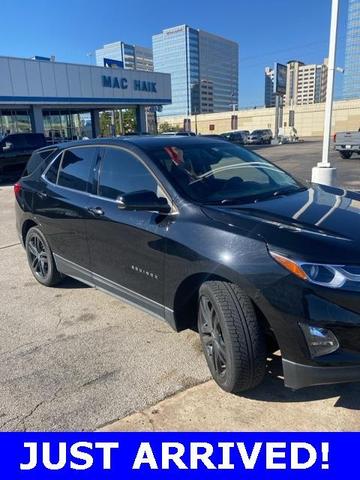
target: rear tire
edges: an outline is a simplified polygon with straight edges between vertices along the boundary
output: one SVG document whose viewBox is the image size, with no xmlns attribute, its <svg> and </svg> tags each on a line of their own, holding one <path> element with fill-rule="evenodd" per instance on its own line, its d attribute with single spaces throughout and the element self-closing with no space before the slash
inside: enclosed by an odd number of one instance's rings
<svg viewBox="0 0 360 480">
<path fill-rule="evenodd" d="M 353 152 L 341 151 L 340 150 L 340 155 L 342 159 L 350 159 L 352 155 Z"/>
<path fill-rule="evenodd" d="M 26 238 L 25 245 L 29 266 L 33 275 L 37 281 L 43 285 L 51 287 L 56 285 L 65 277 L 57 270 L 51 249 L 44 235 L 38 227 L 31 227 L 27 233 Z"/>
<path fill-rule="evenodd" d="M 204 353 L 213 378 L 222 389 L 228 392 L 237 393 L 251 389 L 258 385 L 264 379 L 266 363 L 266 343 L 264 334 L 257 319 L 255 311 L 251 301 L 241 290 L 238 286 L 230 283 L 217 281 L 204 282 L 199 292 L 198 327 Z"/>
</svg>

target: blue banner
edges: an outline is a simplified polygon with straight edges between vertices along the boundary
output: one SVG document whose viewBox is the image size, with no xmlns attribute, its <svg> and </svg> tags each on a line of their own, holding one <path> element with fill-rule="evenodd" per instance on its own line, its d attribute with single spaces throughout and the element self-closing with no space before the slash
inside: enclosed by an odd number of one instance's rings
<svg viewBox="0 0 360 480">
<path fill-rule="evenodd" d="M 25 479 L 31 480 L 52 479 L 157 479 L 229 479 L 294 480 L 358 478 L 360 463 L 360 433 L 355 433 L 0 433 L 1 449 L 1 478 L 10 480 Z"/>
</svg>

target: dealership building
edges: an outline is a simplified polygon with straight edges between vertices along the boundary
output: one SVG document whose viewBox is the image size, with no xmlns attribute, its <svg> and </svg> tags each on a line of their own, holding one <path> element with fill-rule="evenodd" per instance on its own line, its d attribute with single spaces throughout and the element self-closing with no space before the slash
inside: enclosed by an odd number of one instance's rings
<svg viewBox="0 0 360 480">
<path fill-rule="evenodd" d="M 55 141 L 78 139 L 86 136 L 90 137 L 148 131 L 148 114 L 171 102 L 171 86 L 170 75 L 162 73 L 56 62 L 50 59 L 36 57 L 32 59 L 5 57 L 0 57 L 0 135 L 17 132 L 38 132 Z"/>
</svg>

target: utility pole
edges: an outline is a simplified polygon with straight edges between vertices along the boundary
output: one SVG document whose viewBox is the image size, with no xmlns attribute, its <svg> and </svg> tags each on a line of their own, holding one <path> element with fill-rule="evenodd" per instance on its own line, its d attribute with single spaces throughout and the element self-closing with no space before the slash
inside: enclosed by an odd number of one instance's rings
<svg viewBox="0 0 360 480">
<path fill-rule="evenodd" d="M 280 117 L 280 108 L 281 98 L 279 94 L 276 94 L 275 99 L 275 123 L 274 140 L 275 140 L 277 144 L 279 140 L 279 127 L 280 121 L 279 123 Z"/>
<path fill-rule="evenodd" d="M 322 161 L 317 164 L 317 166 L 312 169 L 312 182 L 327 185 L 332 185 L 336 176 L 336 168 L 332 167 L 329 161 L 329 154 L 331 130 L 331 126 L 333 103 L 333 93 L 335 70 L 336 48 L 339 5 L 339 0 L 332 0 L 331 21 L 330 31 L 329 52 L 328 69 L 327 86 L 325 110 L 323 144 L 322 157 Z"/>
</svg>

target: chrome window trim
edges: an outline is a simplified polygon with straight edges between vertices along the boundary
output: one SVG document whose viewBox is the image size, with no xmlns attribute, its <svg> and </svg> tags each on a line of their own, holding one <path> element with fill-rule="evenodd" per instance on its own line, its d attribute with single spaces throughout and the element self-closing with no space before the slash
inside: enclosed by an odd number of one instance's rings
<svg viewBox="0 0 360 480">
<path fill-rule="evenodd" d="M 115 148 L 123 150 L 133 155 L 136 159 L 140 161 L 163 191 L 165 196 L 171 207 L 171 211 L 166 215 L 176 215 L 180 213 L 175 203 L 166 189 L 160 181 L 141 158 L 140 156 L 133 152 L 121 146 L 115 145 L 104 145 L 98 144 L 96 145 L 77 145 L 73 147 L 65 148 L 62 150 L 54 157 L 41 176 L 42 179 L 48 184 L 53 185 L 59 188 L 75 192 L 81 194 L 85 195 L 91 198 L 97 198 L 108 201 L 114 203 L 118 203 L 118 201 L 110 198 L 88 192 L 75 189 L 70 187 L 66 187 L 50 181 L 46 178 L 46 174 L 56 160 L 61 156 L 56 182 L 58 182 L 58 179 L 60 170 L 65 152 L 77 148 L 82 148 L 89 147 L 101 149 L 102 148 Z M 98 185 L 98 179 L 96 179 Z"/>
</svg>

